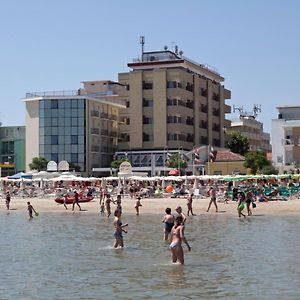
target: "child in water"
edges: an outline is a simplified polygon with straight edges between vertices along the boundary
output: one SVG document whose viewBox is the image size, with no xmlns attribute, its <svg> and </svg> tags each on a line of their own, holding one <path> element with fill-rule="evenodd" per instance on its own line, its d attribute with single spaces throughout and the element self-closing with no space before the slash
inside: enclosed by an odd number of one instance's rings
<svg viewBox="0 0 300 300">
<path fill-rule="evenodd" d="M 140 201 L 141 199 L 141 197 L 138 197 L 136 203 L 135 207 L 136 211 L 136 215 L 139 215 L 139 207 L 143 206 L 142 205 Z"/>
<path fill-rule="evenodd" d="M 27 207 L 28 205 L 27 210 L 28 210 L 30 219 L 33 219 L 33 210 L 37 216 L 37 214 L 38 214 L 31 204 L 29 203 L 31 202 L 27 202 Z"/>
</svg>

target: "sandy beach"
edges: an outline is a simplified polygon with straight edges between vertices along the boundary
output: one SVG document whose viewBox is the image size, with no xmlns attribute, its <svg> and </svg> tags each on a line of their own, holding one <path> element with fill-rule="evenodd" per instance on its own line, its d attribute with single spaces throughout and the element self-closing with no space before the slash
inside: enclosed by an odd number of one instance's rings
<svg viewBox="0 0 300 300">
<path fill-rule="evenodd" d="M 252 209 L 254 215 L 274 215 L 279 216 L 296 215 L 300 215 L 300 199 L 294 198 L 285 201 L 256 202 L 257 206 L 255 209 Z M 26 212 L 27 208 L 27 201 L 30 201 L 36 210 L 41 213 L 46 212 L 55 212 L 72 213 L 72 205 L 68 205 L 68 210 L 66 211 L 63 205 L 56 203 L 53 198 L 38 198 L 12 198 L 10 206 L 12 211 L 22 211 Z M 177 205 L 182 206 L 184 212 L 187 212 L 186 199 L 184 198 L 173 198 L 168 197 L 164 198 L 145 198 L 141 199 L 142 206 L 140 209 L 140 214 L 158 214 L 163 215 L 166 207 L 170 207 L 173 212 Z M 237 216 L 237 210 L 236 212 L 237 203 L 232 201 L 227 204 L 223 203 L 218 203 L 219 211 L 217 214 L 213 205 L 207 214 L 206 210 L 209 202 L 209 198 L 193 199 L 193 210 L 196 215 L 209 214 L 213 214 Z M 95 214 L 100 212 L 99 198 L 97 198 L 87 203 L 80 203 L 83 211 L 79 213 L 77 205 L 75 208 L 76 213 Z M 135 214 L 135 204 L 136 200 L 126 197 L 122 200 L 123 214 Z M 4 198 L 2 200 L 1 211 L 6 211 Z M 115 205 L 113 203 L 111 206 L 113 213 Z"/>
</svg>

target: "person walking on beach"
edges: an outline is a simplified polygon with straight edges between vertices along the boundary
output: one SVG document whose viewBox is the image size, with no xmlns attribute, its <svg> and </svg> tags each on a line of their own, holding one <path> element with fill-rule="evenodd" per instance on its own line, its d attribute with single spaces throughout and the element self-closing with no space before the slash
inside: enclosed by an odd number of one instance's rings
<svg viewBox="0 0 300 300">
<path fill-rule="evenodd" d="M 184 255 L 182 246 L 182 242 L 184 242 L 188 248 L 188 251 L 191 251 L 191 248 L 186 239 L 184 235 L 184 229 L 183 220 L 182 216 L 177 216 L 175 220 L 175 224 L 171 232 L 171 242 L 170 247 L 169 245 L 172 255 L 172 261 L 173 263 L 177 263 L 183 265 L 184 263 Z"/>
<path fill-rule="evenodd" d="M 113 223 L 115 230 L 114 235 L 115 241 L 113 247 L 115 248 L 119 247 L 123 248 L 124 246 L 123 236 L 122 234 L 123 232 L 127 233 L 127 231 L 123 228 L 128 226 L 128 224 L 122 224 L 120 211 L 116 210 L 115 209 L 114 215 L 115 217 Z"/>
<path fill-rule="evenodd" d="M 75 204 L 78 206 L 80 211 L 82 210 L 80 205 L 79 204 L 79 195 L 77 191 L 75 189 L 74 194 L 74 195 L 72 207 L 72 211 L 74 211 Z"/>
<path fill-rule="evenodd" d="M 106 207 L 107 217 L 108 219 L 111 214 L 111 206 L 110 206 L 112 201 L 113 201 L 109 193 L 108 195 L 107 193 L 105 203 Z"/>
<path fill-rule="evenodd" d="M 34 210 L 35 214 L 37 214 L 36 210 L 35 210 L 29 201 L 27 203 L 27 209 L 29 214 L 29 218 L 32 219 L 33 219 L 33 212 Z"/>
<path fill-rule="evenodd" d="M 169 236 L 174 225 L 174 217 L 171 213 L 171 208 L 166 208 L 165 211 L 166 214 L 164 216 L 162 220 L 162 221 L 164 224 L 164 239 L 166 242 L 169 238 Z"/>
<path fill-rule="evenodd" d="M 252 215 L 252 212 L 250 207 L 252 202 L 252 194 L 249 190 L 248 192 L 247 190 L 245 198 L 246 205 L 248 216 Z"/>
<path fill-rule="evenodd" d="M 10 206 L 11 196 L 9 191 L 7 191 L 5 201 L 6 207 L 8 211 L 10 208 Z"/>
<path fill-rule="evenodd" d="M 239 193 L 238 196 L 238 205 L 237 209 L 239 218 L 242 216 L 244 216 L 245 219 L 246 215 L 242 213 L 242 212 L 245 207 L 245 202 L 244 204 L 245 199 L 245 195 L 243 193 Z"/>
<path fill-rule="evenodd" d="M 193 212 L 192 204 L 193 200 L 193 193 L 189 195 L 188 194 L 187 201 L 187 210 L 188 208 L 187 212 L 187 216 L 189 216 L 190 212 L 192 216 L 196 216 L 195 215 Z"/>
<path fill-rule="evenodd" d="M 142 206 L 140 199 L 141 201 L 141 197 L 138 196 L 137 199 L 135 207 L 136 211 L 136 215 L 139 215 L 139 207 L 143 207 Z"/>
<path fill-rule="evenodd" d="M 216 200 L 216 192 L 214 188 L 215 187 L 210 187 L 209 192 L 210 200 L 209 205 L 207 209 L 207 212 L 209 212 L 210 208 L 212 203 L 214 203 L 216 210 L 216 212 L 218 212 L 218 208 Z"/>
</svg>

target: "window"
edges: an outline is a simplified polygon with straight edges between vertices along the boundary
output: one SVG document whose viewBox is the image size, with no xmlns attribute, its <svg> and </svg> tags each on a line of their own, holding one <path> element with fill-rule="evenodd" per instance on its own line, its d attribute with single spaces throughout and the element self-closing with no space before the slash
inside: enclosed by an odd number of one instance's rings
<svg viewBox="0 0 300 300">
<path fill-rule="evenodd" d="M 214 92 L 212 96 L 212 99 L 216 101 L 219 101 L 219 95 L 218 94 Z"/>
<path fill-rule="evenodd" d="M 71 162 L 73 163 L 77 163 L 78 161 L 78 154 L 76 153 L 71 153 Z"/>
<path fill-rule="evenodd" d="M 52 135 L 51 138 L 51 144 L 53 145 L 57 145 L 58 143 L 58 136 L 56 135 Z"/>
<path fill-rule="evenodd" d="M 153 122 L 153 118 L 149 117 L 143 116 L 143 124 L 152 124 Z"/>
<path fill-rule="evenodd" d="M 71 135 L 71 144 L 78 144 L 78 136 L 76 135 Z"/>
<path fill-rule="evenodd" d="M 129 108 L 130 106 L 130 101 L 126 101 L 126 107 Z"/>
<path fill-rule="evenodd" d="M 199 94 L 204 97 L 207 97 L 207 89 L 203 88 L 200 88 Z"/>
<path fill-rule="evenodd" d="M 54 162 L 58 162 L 58 154 L 56 153 L 51 153 L 51 160 L 56 161 Z"/>
<path fill-rule="evenodd" d="M 153 99 L 147 99 L 143 98 L 143 107 L 153 107 Z"/>
<path fill-rule="evenodd" d="M 130 89 L 130 85 L 128 84 L 126 84 L 126 90 L 129 91 Z"/>
<path fill-rule="evenodd" d="M 143 81 L 143 89 L 148 90 L 153 89 L 153 82 L 149 82 Z"/>
</svg>

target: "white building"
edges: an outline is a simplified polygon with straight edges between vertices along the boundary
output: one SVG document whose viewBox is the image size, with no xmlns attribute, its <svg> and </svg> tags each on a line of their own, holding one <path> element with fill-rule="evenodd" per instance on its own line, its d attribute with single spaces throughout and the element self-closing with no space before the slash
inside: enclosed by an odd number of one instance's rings
<svg viewBox="0 0 300 300">
<path fill-rule="evenodd" d="M 300 163 L 300 105 L 283 105 L 277 107 L 278 111 L 278 119 L 272 119 L 272 131 L 271 135 L 272 143 L 272 157 L 273 163 L 279 167 L 281 166 L 282 170 L 287 169 L 294 167 Z"/>
</svg>

